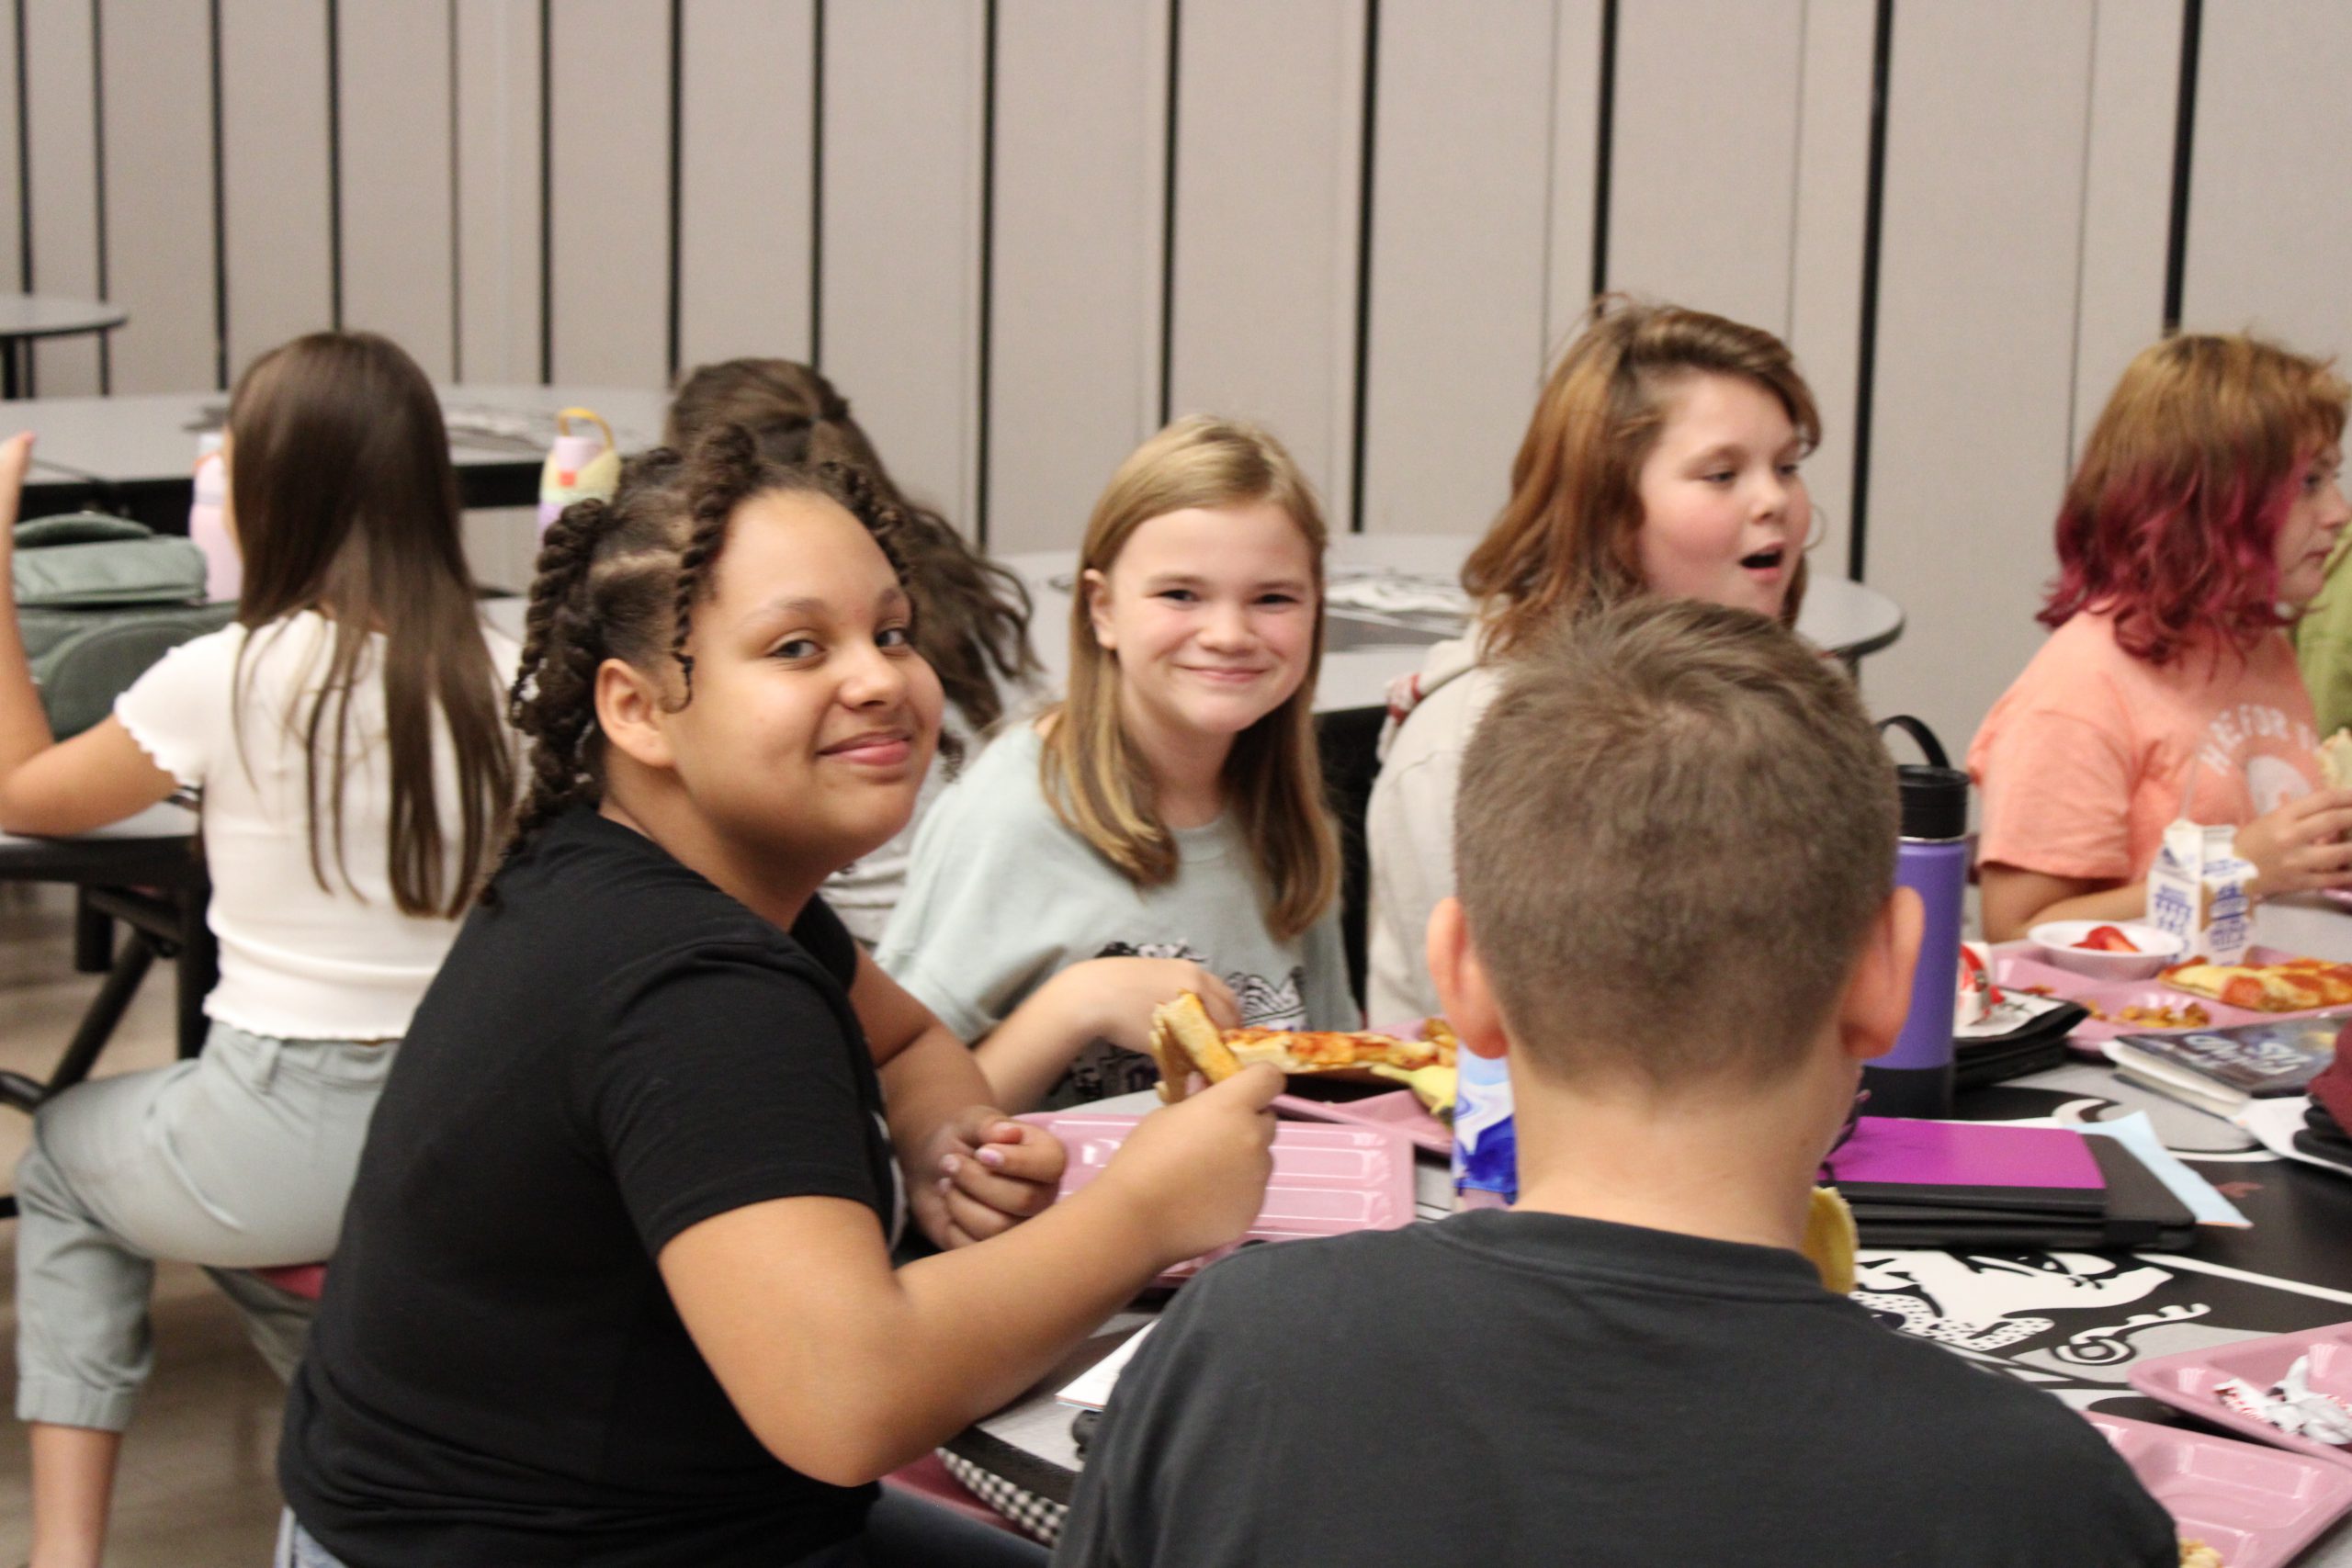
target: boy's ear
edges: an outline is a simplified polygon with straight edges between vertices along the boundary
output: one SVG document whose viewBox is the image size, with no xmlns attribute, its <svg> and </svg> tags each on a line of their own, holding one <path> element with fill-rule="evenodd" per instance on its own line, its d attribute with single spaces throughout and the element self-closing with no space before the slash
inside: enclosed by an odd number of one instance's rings
<svg viewBox="0 0 2352 1568">
<path fill-rule="evenodd" d="M 1115 641 L 1107 606 L 1108 587 L 1106 575 L 1101 570 L 1090 569 L 1082 573 L 1079 587 L 1087 603 L 1089 617 L 1098 647 L 1106 651 L 1115 651 Z"/>
<path fill-rule="evenodd" d="M 645 673 L 623 660 L 608 658 L 600 664 L 595 676 L 594 702 L 598 725 L 608 744 L 646 767 L 666 770 L 674 766 L 674 753 L 663 720 L 667 716 L 664 693 Z"/>
<path fill-rule="evenodd" d="M 1466 1045 L 1485 1056 L 1503 1055 L 1507 1042 L 1501 1015 L 1481 958 L 1473 943 L 1463 907 L 1457 897 L 1443 898 L 1431 912 L 1426 934 L 1426 957 L 1445 1018 Z"/>
<path fill-rule="evenodd" d="M 1866 1060 L 1882 1055 L 1892 1047 L 1909 1013 L 1916 968 L 1923 937 L 1924 908 L 1917 894 L 1908 887 L 1895 887 L 1871 926 L 1838 1009 L 1837 1028 L 1841 1049 L 1850 1059 Z"/>
</svg>

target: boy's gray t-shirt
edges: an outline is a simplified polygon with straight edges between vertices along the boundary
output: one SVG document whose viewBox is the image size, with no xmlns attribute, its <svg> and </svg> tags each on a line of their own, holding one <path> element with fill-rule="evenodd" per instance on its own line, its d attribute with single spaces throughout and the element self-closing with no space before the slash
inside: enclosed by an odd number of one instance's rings
<svg viewBox="0 0 2352 1568">
<path fill-rule="evenodd" d="M 1025 724 L 992 741 L 928 812 L 918 833 L 906 890 L 876 953 L 879 964 L 967 1043 L 986 1035 L 1038 986 L 1069 964 L 1104 956 L 1179 957 L 1197 961 L 1227 980 L 1250 1026 L 1349 1030 L 1362 1021 L 1349 987 L 1336 905 L 1295 942 L 1279 942 L 1265 927 L 1262 896 L 1247 844 L 1228 819 L 1175 833 L 1182 864 L 1175 879 L 1161 887 L 1139 888 L 1055 816 L 1040 784 L 1041 738 Z M 1075 1104 L 1148 1087 L 1158 1079 L 1151 1059 L 1099 1042 L 1083 1053 L 1048 1099 L 1048 1105 Z"/>
</svg>

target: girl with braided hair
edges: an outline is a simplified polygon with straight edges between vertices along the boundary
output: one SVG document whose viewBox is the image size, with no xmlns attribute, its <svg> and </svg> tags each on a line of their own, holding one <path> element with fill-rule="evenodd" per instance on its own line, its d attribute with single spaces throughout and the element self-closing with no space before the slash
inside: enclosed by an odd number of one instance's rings
<svg viewBox="0 0 2352 1568">
<path fill-rule="evenodd" d="M 54 745 L 26 665 L 14 612 L 0 612 L 0 828 L 70 835 L 129 816 L 184 788 L 198 792 L 220 978 L 204 1004 L 211 1023 L 202 1055 L 165 1068 L 87 1081 L 41 1104 L 17 1177 L 18 1417 L 32 1424 L 34 1562 L 46 1567 L 99 1561 L 116 1453 L 150 1364 L 147 1301 L 157 1258 L 234 1269 L 318 1262 L 333 1251 L 368 1119 L 400 1040 L 503 834 L 514 793 L 514 754 L 500 698 L 516 659 L 514 642 L 483 627 L 460 547 L 458 498 L 439 406 L 425 375 L 398 346 L 374 334 L 325 333 L 298 339 L 261 356 L 239 378 L 222 450 L 244 570 L 236 623 L 173 650 L 126 691 L 105 723 Z M 0 571 L 4 570 L 32 437 L 0 445 Z M 256 1332 L 266 1352 L 288 1371 L 300 1348 Z M 268 1301 L 273 1329 L 300 1321 L 292 1297 Z M 232 1292 L 262 1305 L 250 1276 L 222 1274 Z"/>
<path fill-rule="evenodd" d="M 530 786 L 511 852 L 427 996 L 376 1119 L 311 1350 L 291 1390 L 280 1459 L 291 1562 L 857 1564 L 875 1482 L 1021 1392 L 1164 1267 L 1238 1235 L 1262 1200 L 1276 1074 L 1236 1079 L 1149 1118 L 1095 1180 L 1050 1209 L 1065 1155 L 1044 1131 L 1003 1119 L 966 1046 L 859 950 L 817 891 L 829 874 L 901 829 L 933 751 L 942 702 L 893 554 L 904 520 L 858 468 L 777 466 L 729 427 L 685 457 L 662 448 L 631 461 L 612 501 L 573 505 L 548 532 L 532 595 L 514 716 L 533 743 Z M 1002 1026 L 1050 1041 L 1145 1036 L 1151 1007 L 1200 977 L 1192 966 L 1128 959 L 1073 970 Z M 939 1253 L 892 1268 L 907 1211 Z"/>
<path fill-rule="evenodd" d="M 895 536 L 897 552 L 916 612 L 915 644 L 944 689 L 943 759 L 927 775 L 913 818 L 902 834 L 828 879 L 824 897 L 864 945 L 876 943 L 904 889 L 915 831 L 944 781 L 956 753 L 998 723 L 1032 686 L 1041 671 L 1028 640 L 1028 594 L 1015 575 L 975 553 L 953 526 L 934 511 L 911 503 L 895 485 L 872 442 L 831 381 L 810 367 L 781 358 L 739 358 L 697 367 L 682 380 L 669 410 L 665 440 L 683 451 L 708 432 L 731 424 L 747 429 L 764 456 L 787 465 L 839 461 L 859 467 L 904 520 Z"/>
</svg>

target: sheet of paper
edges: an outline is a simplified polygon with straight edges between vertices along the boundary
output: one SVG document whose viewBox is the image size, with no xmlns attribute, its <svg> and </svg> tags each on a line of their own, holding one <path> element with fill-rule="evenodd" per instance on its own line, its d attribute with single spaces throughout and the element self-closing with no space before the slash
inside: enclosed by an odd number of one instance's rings
<svg viewBox="0 0 2352 1568">
<path fill-rule="evenodd" d="M 1107 1356 L 1058 1392 L 1056 1397 L 1059 1403 L 1087 1409 L 1101 1410 L 1106 1405 L 1121 1372 L 1156 1325 L 1156 1320 L 1140 1329 Z"/>
</svg>

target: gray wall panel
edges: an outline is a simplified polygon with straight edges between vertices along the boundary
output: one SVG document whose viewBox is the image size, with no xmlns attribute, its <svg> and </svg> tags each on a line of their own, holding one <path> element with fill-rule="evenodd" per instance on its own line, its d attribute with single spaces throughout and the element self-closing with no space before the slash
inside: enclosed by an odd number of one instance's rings
<svg viewBox="0 0 2352 1568">
<path fill-rule="evenodd" d="M 35 234 L 32 284 L 34 293 L 93 299 L 101 295 L 96 181 L 98 155 L 94 102 L 93 0 L 25 0 L 32 227 Z M 34 352 L 37 390 L 50 396 L 96 393 L 100 389 L 99 350 L 95 338 L 82 337 L 39 344 Z"/>
<path fill-rule="evenodd" d="M 1391 0 L 1381 8 L 1366 440 L 1364 525 L 1367 532 L 1481 532 L 1509 495 L 1509 470 L 1545 367 L 1546 236 L 1555 65 L 1553 0 L 1510 0 L 1482 9 L 1480 26 L 1466 28 L 1453 0 Z"/>
<path fill-rule="evenodd" d="M 1288 446 L 1340 526 L 1350 515 L 1356 262 L 1364 30 L 1363 0 L 1299 0 L 1275 7 L 1244 0 L 1186 0 L 1182 15 L 1172 412 L 1213 412 L 1253 417 L 1270 426 Z"/>
<path fill-rule="evenodd" d="M 400 342 L 435 379 L 450 379 L 456 360 L 453 307 L 450 55 L 450 0 L 340 0 L 341 214 L 345 325 L 380 332 Z"/>
<path fill-rule="evenodd" d="M 1100 489 L 1118 462 L 1158 425 L 1168 13 L 1165 1 L 1106 7 L 1090 0 L 1007 0 L 1001 11 L 994 209 L 989 545 L 999 550 L 1076 546 Z"/>
<path fill-rule="evenodd" d="M 2117 379 L 2132 356 L 2160 335 L 2163 319 L 2181 35 L 2180 18 L 2174 7 L 2099 1 L 2097 7 L 2085 184 L 2075 395 L 2069 456 L 2077 456 Z"/>
<path fill-rule="evenodd" d="M 2186 273 L 2184 326 L 2222 331 L 2260 330 L 2303 352 L 2352 355 L 2352 288 L 2346 285 L 2346 263 L 2352 255 L 2352 202 L 2342 198 L 2346 169 L 2352 164 L 2352 101 L 2344 91 L 2346 71 L 2352 68 L 2352 9 L 2334 0 L 2211 0 L 2205 6 Z"/>
<path fill-rule="evenodd" d="M 694 0 L 684 8 L 680 368 L 747 354 L 806 359 L 809 344 L 813 30 L 811 0 Z"/>
<path fill-rule="evenodd" d="M 131 318 L 112 342 L 112 388 L 121 393 L 175 391 L 213 386 L 217 370 L 209 21 L 206 0 L 104 0 L 105 199 L 108 239 L 109 294 Z"/>
<path fill-rule="evenodd" d="M 1610 287 L 1713 311 L 1779 333 L 1787 331 L 1804 0 L 1643 0 L 1620 9 L 1608 281 Z"/>
<path fill-rule="evenodd" d="M 323 7 L 309 0 L 221 0 L 223 172 L 227 255 L 229 369 L 232 379 L 257 354 L 298 334 L 332 326 L 332 267 L 328 212 L 327 53 Z"/>
<path fill-rule="evenodd" d="M 1966 746 L 1983 715 L 2041 644 L 2033 615 L 2052 564 L 2051 524 L 2066 473 L 2085 128 L 2091 61 L 2091 0 L 1983 0 L 1968 6 L 1900 7 L 1894 32 L 1886 182 L 1867 580 L 1904 604 L 1909 622 L 1901 642 L 1867 667 L 1874 706 L 1922 715 L 1954 749 Z"/>
<path fill-rule="evenodd" d="M 536 382 L 541 378 L 539 27 L 537 0 L 466 0 L 458 6 L 457 220 L 458 225 L 458 378 L 486 384 Z"/>
<path fill-rule="evenodd" d="M 821 364 L 848 397 L 901 485 L 969 531 L 975 510 L 983 26 L 983 7 L 932 5 L 925 0 L 865 0 L 828 10 Z"/>
<path fill-rule="evenodd" d="M 667 7 L 642 0 L 565 0 L 551 12 L 551 205 L 553 378 L 558 381 L 659 386 L 667 378 L 670 42 Z"/>
</svg>

